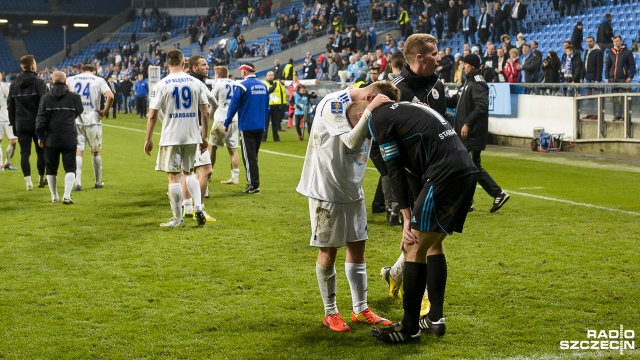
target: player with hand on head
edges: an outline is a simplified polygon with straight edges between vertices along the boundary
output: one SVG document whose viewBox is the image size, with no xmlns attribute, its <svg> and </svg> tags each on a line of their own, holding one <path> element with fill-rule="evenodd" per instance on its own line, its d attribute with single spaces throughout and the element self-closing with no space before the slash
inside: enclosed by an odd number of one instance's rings
<svg viewBox="0 0 640 360">
<path fill-rule="evenodd" d="M 84 108 L 84 112 L 76 118 L 77 129 L 78 137 L 77 141 L 75 190 L 78 191 L 82 190 L 81 174 L 82 174 L 82 159 L 87 143 L 93 155 L 93 165 L 95 180 L 94 188 L 98 189 L 103 187 L 102 176 L 102 160 L 100 151 L 102 146 L 102 127 L 101 120 L 108 112 L 114 100 L 114 95 L 106 81 L 103 78 L 96 76 L 96 69 L 93 65 L 85 64 L 82 69 L 82 73 L 68 78 L 67 81 L 68 89 L 80 95 Z M 106 97 L 104 108 L 100 109 L 101 95 Z"/>
<path fill-rule="evenodd" d="M 398 200 L 404 224 L 400 248 L 405 254 L 403 290 L 404 294 L 403 301 L 404 315 L 403 320 L 387 328 L 371 330 L 371 334 L 381 340 L 392 343 L 418 341 L 422 330 L 442 337 L 446 330 L 443 314 L 444 297 L 447 277 L 447 265 L 442 243 L 446 236 L 455 232 L 462 232 L 468 209 L 475 191 L 477 170 L 462 143 L 447 121 L 436 111 L 420 103 L 401 102 L 385 105 L 373 111 L 369 125 L 371 135 L 377 142 L 388 170 L 392 186 Z M 348 109 L 348 118 L 352 122 L 363 116 L 370 105 L 367 101 L 353 103 Z M 407 177 L 409 173 L 420 177 L 423 185 L 420 193 L 412 199 L 409 183 Z M 428 314 L 421 317 L 420 312 L 425 285 L 427 289 L 431 307 Z"/>
<path fill-rule="evenodd" d="M 205 209 L 204 198 L 206 197 L 208 182 L 212 173 L 211 157 L 208 148 L 204 152 L 197 148 L 194 166 L 194 172 L 197 172 L 197 177 L 200 185 L 202 210 L 207 222 L 213 222 L 217 220 L 210 216 Z M 189 58 L 187 65 L 189 70 L 189 74 L 195 78 L 201 81 L 203 89 L 210 103 L 213 102 L 213 95 L 209 90 L 205 82 L 209 71 L 209 67 L 205 59 L 199 55 L 194 55 Z M 195 217 L 195 210 L 193 206 L 193 201 L 186 185 L 186 177 L 181 178 L 183 201 L 182 200 L 183 211 L 183 217 Z M 205 133 L 208 130 L 204 129 Z"/>
<path fill-rule="evenodd" d="M 200 185 L 197 178 L 193 172 L 197 148 L 204 152 L 208 146 L 206 132 L 208 128 L 209 109 L 207 96 L 203 88 L 202 82 L 183 72 L 185 62 L 183 53 L 179 50 L 170 50 L 167 55 L 167 62 L 169 69 L 169 74 L 155 85 L 151 98 L 144 149 L 145 153 L 150 156 L 153 148 L 153 132 L 158 119 L 159 110 L 165 114 L 159 143 L 160 147 L 156 164 L 156 170 L 166 172 L 168 176 L 168 190 L 173 217 L 167 222 L 159 225 L 163 227 L 185 227 L 182 215 L 182 203 L 181 174 L 186 178 L 186 183 L 195 205 L 195 217 L 199 226 L 205 225 L 206 219 L 202 210 Z"/>
<path fill-rule="evenodd" d="M 336 301 L 336 293 L 337 289 L 335 263 L 338 248 L 346 246 L 345 270 L 351 290 L 353 311 L 351 318 L 352 322 L 362 322 L 374 325 L 390 325 L 391 321 L 378 316 L 369 309 L 367 302 L 367 278 L 365 256 L 365 245 L 368 237 L 367 220 L 362 183 L 368 160 L 371 142 L 365 139 L 368 134 L 367 126 L 371 111 L 380 106 L 397 100 L 400 95 L 398 89 L 389 82 L 380 81 L 363 88 L 352 88 L 332 93 L 324 97 L 316 109 L 316 115 L 309 139 L 301 177 L 297 191 L 308 198 L 312 233 L 310 245 L 319 249 L 316 264 L 316 275 L 325 310 L 324 325 L 334 331 L 346 331 L 350 329 L 339 313 Z M 373 100 L 358 122 L 348 123 L 345 113 L 346 107 L 354 101 L 365 100 Z"/>
</svg>

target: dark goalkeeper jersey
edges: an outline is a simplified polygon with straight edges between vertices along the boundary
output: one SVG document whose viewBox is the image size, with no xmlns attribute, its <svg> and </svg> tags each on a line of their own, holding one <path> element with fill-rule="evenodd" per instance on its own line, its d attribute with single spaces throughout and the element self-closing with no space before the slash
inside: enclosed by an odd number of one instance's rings
<svg viewBox="0 0 640 360">
<path fill-rule="evenodd" d="M 396 191 L 400 208 L 408 208 L 411 204 L 410 194 L 405 171 L 422 178 L 423 184 L 427 181 L 434 184 L 453 179 L 468 174 L 477 172 L 468 152 L 455 132 L 444 118 L 434 110 L 424 105 L 408 102 L 400 102 L 389 105 L 385 105 L 375 110 L 369 124 L 370 132 L 379 145 L 382 156 L 387 166 L 394 191 Z"/>
</svg>

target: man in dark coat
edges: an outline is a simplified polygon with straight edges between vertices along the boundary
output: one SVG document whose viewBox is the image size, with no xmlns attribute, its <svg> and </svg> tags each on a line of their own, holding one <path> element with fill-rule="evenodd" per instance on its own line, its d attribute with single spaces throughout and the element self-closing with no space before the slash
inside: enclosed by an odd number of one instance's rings
<svg viewBox="0 0 640 360">
<path fill-rule="evenodd" d="M 498 185 L 481 165 L 481 152 L 486 148 L 488 133 L 488 107 L 489 99 L 488 86 L 480 70 L 480 57 L 475 54 L 467 54 L 463 59 L 464 70 L 468 78 L 458 93 L 446 99 L 448 107 L 456 107 L 456 112 L 453 127 L 467 149 L 478 171 L 478 182 L 489 195 L 494 198 L 493 205 L 490 211 L 492 213 L 499 210 L 511 197 Z M 473 204 L 468 211 L 474 211 Z"/>
<path fill-rule="evenodd" d="M 63 204 L 75 204 L 71 197 L 71 193 L 75 179 L 76 163 L 77 133 L 75 119 L 83 113 L 84 109 L 80 95 L 68 90 L 66 84 L 66 75 L 60 71 L 53 71 L 51 91 L 42 97 L 39 107 L 36 124 L 36 132 L 38 139 L 38 146 L 44 149 L 46 162 L 47 179 L 53 203 L 60 201 L 57 190 L 57 174 L 61 155 L 65 172 Z"/>
<path fill-rule="evenodd" d="M 584 83 L 602 83 L 603 61 L 603 56 L 602 51 L 598 45 L 596 44 L 595 40 L 592 36 L 588 36 L 586 40 L 587 46 L 586 52 L 584 58 Z"/>
<path fill-rule="evenodd" d="M 612 16 L 609 12 L 604 17 L 603 21 L 598 27 L 597 31 L 596 42 L 601 49 L 608 49 L 613 47 L 613 43 L 612 39 L 614 35 L 614 32 L 611 24 L 612 22 Z"/>
<path fill-rule="evenodd" d="M 486 82 L 498 82 L 498 77 L 496 71 L 498 64 L 498 58 L 495 45 L 491 44 L 487 46 L 487 56 L 485 56 L 482 63 L 484 75 Z"/>
<path fill-rule="evenodd" d="M 477 27 L 477 23 L 475 17 L 472 15 L 470 15 L 468 10 L 464 9 L 462 13 L 462 17 L 460 19 L 458 23 L 458 27 L 459 31 L 463 34 L 464 42 L 470 44 L 476 43 L 475 35 Z"/>
<path fill-rule="evenodd" d="M 126 114 L 133 111 L 133 106 L 131 106 L 131 101 L 130 101 L 134 84 L 130 81 L 129 75 L 124 75 L 124 79 L 120 84 L 120 89 L 122 93 L 124 104 L 124 113 Z"/>
<path fill-rule="evenodd" d="M 494 6 L 495 8 L 491 25 L 491 38 L 492 42 L 497 44 L 501 42 L 500 38 L 505 32 L 504 28 L 504 24 L 507 19 L 508 12 L 504 11 L 500 2 L 496 2 Z"/>
<path fill-rule="evenodd" d="M 481 44 L 485 44 L 489 39 L 491 34 L 490 33 L 491 29 L 490 26 L 492 22 L 492 18 L 490 14 L 487 13 L 487 9 L 483 6 L 481 9 L 481 13 L 478 19 L 477 30 L 477 35 L 479 40 Z"/>
<path fill-rule="evenodd" d="M 37 167 L 39 175 L 39 182 L 38 187 L 42 188 L 46 186 L 44 150 L 37 145 L 37 138 L 35 133 L 36 121 L 36 117 L 40 100 L 44 96 L 47 91 L 44 81 L 38 78 L 36 61 L 32 55 L 25 55 L 20 59 L 20 63 L 23 73 L 17 76 L 15 80 L 12 82 L 7 100 L 7 106 L 10 125 L 14 130 L 20 144 L 21 164 L 22 170 L 26 183 L 26 189 L 29 191 L 33 190 L 33 184 L 31 178 L 31 167 L 29 159 L 31 154 L 31 142 L 35 143 L 37 159 Z"/>
<path fill-rule="evenodd" d="M 522 53 L 519 64 L 517 65 L 517 69 L 521 70 L 522 78 L 522 83 L 537 83 L 539 78 L 539 71 L 540 73 L 542 59 L 538 58 L 531 50 L 530 45 L 526 43 L 522 45 Z"/>
<path fill-rule="evenodd" d="M 583 50 L 582 44 L 583 40 L 583 24 L 579 20 L 573 30 L 572 35 L 570 40 L 573 45 L 574 46 L 577 53 L 581 54 Z"/>
<path fill-rule="evenodd" d="M 274 62 L 274 66 L 273 70 L 274 74 L 274 78 L 277 80 L 279 80 L 283 79 L 283 68 L 280 63 L 280 61 L 279 59 L 275 59 Z"/>
<path fill-rule="evenodd" d="M 620 34 L 613 37 L 613 46 L 607 54 L 606 56 L 605 69 L 606 83 L 630 83 L 634 77 L 636 72 L 636 64 L 632 52 L 624 46 Z M 624 107 L 621 98 L 614 99 L 614 116 L 613 120 L 623 120 L 623 109 Z M 625 92 L 628 90 L 613 86 L 612 92 Z"/>
</svg>

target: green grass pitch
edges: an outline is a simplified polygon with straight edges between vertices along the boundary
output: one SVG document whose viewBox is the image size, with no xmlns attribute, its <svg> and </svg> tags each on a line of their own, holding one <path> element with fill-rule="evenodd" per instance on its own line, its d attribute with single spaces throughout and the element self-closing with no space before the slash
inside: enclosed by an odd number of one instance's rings
<svg viewBox="0 0 640 360">
<path fill-rule="evenodd" d="M 419 345 L 387 346 L 369 336 L 369 326 L 354 324 L 350 333 L 336 334 L 322 327 L 323 309 L 315 276 L 315 249 L 308 247 L 310 233 L 307 199 L 295 192 L 307 143 L 297 142 L 294 128 L 282 133 L 282 143 L 264 142 L 260 155 L 261 195 L 241 195 L 244 184 L 228 186 L 218 182 L 229 177 L 229 160 L 225 148 L 219 154 L 206 205 L 217 221 L 199 229 L 191 219 L 185 229 L 161 229 L 158 224 L 170 218 L 166 174 L 154 171 L 158 135 L 152 158 L 143 153 L 145 121 L 121 114 L 117 120 L 104 120 L 103 168 L 105 187 L 95 191 L 90 154 L 84 154 L 83 191 L 72 193 L 76 205 L 51 204 L 48 188 L 26 192 L 21 171 L 0 172 L 0 359 L 471 359 L 640 358 L 638 351 L 560 350 L 561 340 L 587 340 L 587 330 L 631 329 L 640 334 L 640 164 L 492 147 L 483 154 L 483 165 L 512 197 L 502 210 L 490 215 L 491 198 L 479 187 L 475 199 L 476 212 L 469 214 L 464 233 L 448 237 L 445 243 L 448 267 L 445 313 L 448 327 L 446 337 L 423 336 Z M 392 265 L 399 253 L 400 229 L 387 227 L 384 214 L 370 214 L 367 253 L 370 307 L 377 313 L 395 321 L 402 319 L 402 301 L 392 299 L 378 274 L 381 266 Z M 343 315 L 350 315 L 351 298 L 344 270 L 344 251 L 338 252 L 338 306 Z M 377 171 L 368 171 L 364 183 L 368 210 L 378 179 Z M 13 164 L 20 165 L 17 153 Z"/>
</svg>

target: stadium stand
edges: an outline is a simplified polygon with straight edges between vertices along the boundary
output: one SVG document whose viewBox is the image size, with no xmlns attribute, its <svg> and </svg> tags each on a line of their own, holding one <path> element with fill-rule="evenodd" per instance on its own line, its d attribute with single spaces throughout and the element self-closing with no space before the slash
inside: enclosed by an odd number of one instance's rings
<svg viewBox="0 0 640 360">
<path fill-rule="evenodd" d="M 64 31 L 60 28 L 54 28 L 48 27 L 44 28 L 36 27 L 31 27 L 27 33 L 23 35 L 23 39 L 30 53 L 35 56 L 36 59 L 42 60 L 47 58 L 60 51 L 64 50 Z M 91 31 L 88 29 L 76 28 L 70 27 L 66 32 L 67 44 L 71 44 L 74 42 L 79 40 Z"/>
<path fill-rule="evenodd" d="M 10 51 L 4 35 L 0 34 L 0 69 L 9 72 L 16 72 L 20 70 L 20 67 L 18 62 L 14 60 Z"/>
</svg>

